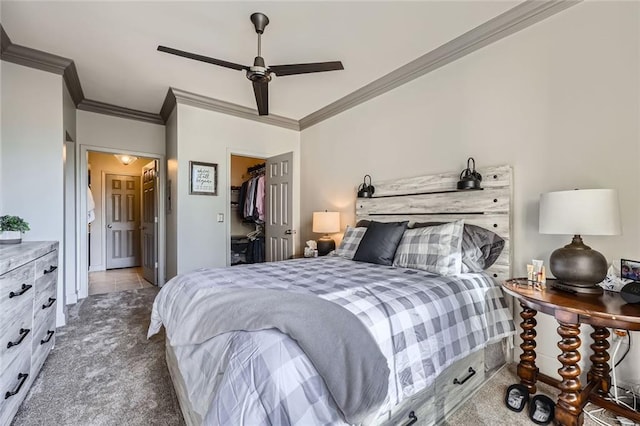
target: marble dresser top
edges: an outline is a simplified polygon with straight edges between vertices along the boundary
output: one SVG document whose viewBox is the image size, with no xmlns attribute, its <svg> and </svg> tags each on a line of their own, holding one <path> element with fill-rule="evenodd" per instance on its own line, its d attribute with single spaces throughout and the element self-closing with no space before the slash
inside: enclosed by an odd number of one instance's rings
<svg viewBox="0 0 640 426">
<path fill-rule="evenodd" d="M 58 241 L 26 241 L 19 244 L 14 244 L 0 245 L 0 274 L 3 274 L 52 251 L 58 247 Z"/>
</svg>

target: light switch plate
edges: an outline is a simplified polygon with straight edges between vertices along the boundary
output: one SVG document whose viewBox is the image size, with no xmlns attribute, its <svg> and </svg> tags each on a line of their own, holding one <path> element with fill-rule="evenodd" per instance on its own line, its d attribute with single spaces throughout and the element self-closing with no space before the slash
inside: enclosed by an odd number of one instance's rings
<svg viewBox="0 0 640 426">
<path fill-rule="evenodd" d="M 222 213 L 218 213 L 217 216 L 217 222 L 224 222 L 224 214 Z"/>
</svg>

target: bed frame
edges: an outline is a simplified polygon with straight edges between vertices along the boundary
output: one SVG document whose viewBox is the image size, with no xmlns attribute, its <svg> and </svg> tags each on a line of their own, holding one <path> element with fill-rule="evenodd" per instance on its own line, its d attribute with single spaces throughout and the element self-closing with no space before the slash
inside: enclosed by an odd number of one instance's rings
<svg viewBox="0 0 640 426">
<path fill-rule="evenodd" d="M 466 223 L 477 225 L 493 231 L 505 240 L 505 246 L 498 260 L 487 271 L 497 282 L 511 277 L 511 243 L 512 170 L 510 166 L 497 166 L 477 170 L 483 175 L 482 190 L 456 190 L 459 172 L 438 174 L 380 182 L 375 183 L 375 195 L 371 198 L 358 198 L 356 202 L 356 216 L 358 220 L 426 222 L 442 222 L 464 219 Z M 511 357 L 507 338 L 476 352 L 450 366 L 437 377 L 433 385 L 399 404 L 372 424 L 388 426 L 421 424 L 420 425 L 440 424 L 476 392 L 485 381 L 498 371 Z M 193 409 L 188 399 L 184 381 L 179 370 L 173 350 L 167 340 L 166 345 L 166 357 L 168 367 L 187 426 L 200 426 L 203 420 Z"/>
</svg>

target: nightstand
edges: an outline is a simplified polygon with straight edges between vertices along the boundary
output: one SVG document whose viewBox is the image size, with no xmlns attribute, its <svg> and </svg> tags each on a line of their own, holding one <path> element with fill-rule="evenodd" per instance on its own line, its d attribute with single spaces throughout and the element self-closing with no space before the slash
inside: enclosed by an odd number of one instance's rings
<svg viewBox="0 0 640 426">
<path fill-rule="evenodd" d="M 640 305 L 626 303 L 618 293 L 606 291 L 600 295 L 570 293 L 551 288 L 548 282 L 545 290 L 537 290 L 527 283 L 527 279 L 509 279 L 502 284 L 503 290 L 518 300 L 523 311 L 520 313 L 523 342 L 520 346 L 522 350 L 517 370 L 521 383 L 528 388 L 530 393 L 536 393 L 536 381 L 540 380 L 561 390 L 555 410 L 555 419 L 558 424 L 566 426 L 575 426 L 582 425 L 584 420 L 583 407 L 590 402 L 640 423 L 640 413 L 626 408 L 606 399 L 610 387 L 609 345 L 607 340 L 610 335 L 608 328 L 617 328 L 629 330 L 640 331 Z M 536 323 L 535 316 L 538 311 L 554 316 L 559 324 L 557 331 L 561 339 L 558 345 L 561 353 L 558 358 L 562 365 L 559 371 L 562 381 L 540 373 L 535 363 L 536 357 Z M 581 341 L 579 336 L 581 324 L 590 324 L 594 331 L 590 334 L 594 342 L 591 346 L 593 353 L 590 357 L 591 366 L 587 376 L 588 383 L 583 387 L 580 381 L 580 368 L 577 364 L 581 357 L 580 351 Z"/>
</svg>

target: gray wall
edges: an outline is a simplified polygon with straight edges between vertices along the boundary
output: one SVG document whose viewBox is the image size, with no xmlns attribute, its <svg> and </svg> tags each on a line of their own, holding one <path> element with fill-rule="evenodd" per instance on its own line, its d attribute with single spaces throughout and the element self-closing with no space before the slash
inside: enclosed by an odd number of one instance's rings
<svg viewBox="0 0 640 426">
<path fill-rule="evenodd" d="M 2 214 L 19 215 L 30 224 L 31 231 L 24 234 L 23 239 L 28 241 L 47 240 L 59 241 L 58 300 L 65 301 L 64 231 L 63 145 L 64 141 L 63 110 L 63 85 L 62 76 L 10 63 L 2 62 L 2 127 L 1 131 L 2 159 L 1 183 Z M 65 325 L 64 303 L 57 303 L 57 326 Z"/>
<path fill-rule="evenodd" d="M 514 273 L 522 277 L 531 258 L 546 259 L 553 250 L 569 242 L 569 236 L 538 234 L 538 197 L 543 192 L 575 188 L 617 188 L 621 196 L 623 235 L 611 237 L 585 237 L 585 242 L 603 253 L 609 261 L 617 262 L 622 256 L 640 260 L 640 178 L 637 172 L 640 155 L 639 117 L 640 113 L 639 20 L 640 4 L 636 2 L 584 2 L 557 15 L 302 132 L 301 147 L 303 240 L 315 237 L 310 228 L 312 211 L 322 209 L 342 211 L 343 227 L 355 221 L 355 189 L 367 173 L 376 181 L 464 169 L 467 156 L 473 156 L 480 166 L 509 164 L 513 166 L 515 185 L 513 220 Z M 552 331 L 540 333 L 537 362 L 546 374 L 554 374 L 558 366 L 554 319 L 539 314 L 540 330 Z M 640 384 L 640 364 L 626 374 Z M 640 344 L 635 346 L 628 359 L 640 359 Z"/>
<path fill-rule="evenodd" d="M 176 129 L 174 133 L 172 119 L 168 125 L 167 145 L 169 177 L 172 181 L 172 215 L 176 215 L 168 220 L 168 235 L 175 234 L 176 260 L 176 273 L 183 273 L 197 268 L 226 266 L 230 243 L 229 226 L 229 162 L 231 153 L 265 158 L 288 152 L 294 152 L 294 227 L 298 227 L 299 195 L 299 132 L 227 115 L 178 103 L 176 110 Z M 218 196 L 189 195 L 189 161 L 216 163 L 218 167 Z M 215 220 L 218 213 L 224 213 L 225 220 L 222 224 Z M 173 276 L 168 273 L 167 280 Z"/>
</svg>

